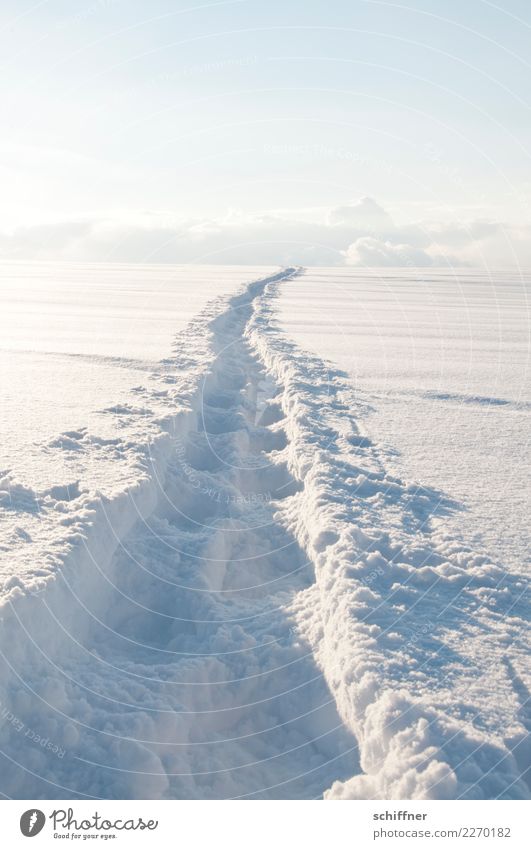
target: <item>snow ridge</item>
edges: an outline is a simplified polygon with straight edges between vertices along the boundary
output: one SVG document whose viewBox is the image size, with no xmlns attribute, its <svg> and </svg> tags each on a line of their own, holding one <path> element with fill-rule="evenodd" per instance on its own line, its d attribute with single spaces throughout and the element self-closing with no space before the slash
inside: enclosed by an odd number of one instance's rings
<svg viewBox="0 0 531 849">
<path fill-rule="evenodd" d="M 444 514 L 458 507 L 440 494 L 391 477 L 385 470 L 385 457 L 355 423 L 363 405 L 342 372 L 295 347 L 275 325 L 275 304 L 282 282 L 301 272 L 291 268 L 250 284 L 234 298 L 214 301 L 176 340 L 175 356 L 159 365 L 166 413 L 153 420 L 149 446 L 135 446 L 139 473 L 136 485 L 107 499 L 73 490 L 48 492 L 49 507 L 63 512 L 73 537 L 31 581 L 9 585 L 0 626 L 3 683 L 0 698 L 1 792 L 15 798 L 308 798 L 528 798 L 530 789 L 521 777 L 525 759 L 526 687 L 521 677 L 523 577 L 503 569 L 444 535 Z M 144 416 L 159 389 L 137 389 L 136 399 L 143 407 L 116 408 L 110 415 Z M 13 485 L 21 509 L 33 498 Z M 86 441 L 82 430 L 67 437 L 76 444 Z"/>
<path fill-rule="evenodd" d="M 217 303 L 177 338 L 175 358 L 165 364 L 169 386 L 175 386 L 181 413 L 169 419 L 159 437 L 152 442 L 138 491 L 125 493 L 91 513 L 92 527 L 69 559 L 46 579 L 39 595 L 15 587 L 7 604 L 2 644 L 4 655 L 2 706 L 2 792 L 13 797 L 192 798 L 292 798 L 320 796 L 337 776 L 346 778 L 357 767 L 356 742 L 344 727 L 307 643 L 299 636 L 291 604 L 298 592 L 312 583 L 313 569 L 293 537 L 274 516 L 282 503 L 291 499 L 299 487 L 287 468 L 282 413 L 275 399 L 277 389 L 251 352 L 242 332 L 253 313 L 253 300 L 275 278 L 254 283 L 227 303 Z M 290 268 L 277 276 L 280 280 L 296 272 Z M 184 369 L 186 385 L 177 369 Z"/>
<path fill-rule="evenodd" d="M 304 488 L 285 509 L 289 528 L 315 565 L 315 585 L 299 598 L 299 621 L 323 670 L 341 716 L 358 740 L 363 774 L 333 785 L 326 798 L 529 798 L 530 789 L 524 780 L 528 730 L 522 725 L 522 711 L 530 697 L 517 692 L 507 671 L 507 653 L 525 669 L 525 575 L 509 572 L 444 534 L 444 514 L 459 507 L 442 494 L 392 477 L 385 470 L 384 456 L 359 429 L 356 421 L 365 408 L 341 371 L 300 350 L 277 329 L 274 313 L 279 284 L 271 284 L 258 304 L 247 331 L 253 347 L 283 390 L 279 400 L 286 415 L 285 428 L 289 438 L 289 469 Z"/>
</svg>

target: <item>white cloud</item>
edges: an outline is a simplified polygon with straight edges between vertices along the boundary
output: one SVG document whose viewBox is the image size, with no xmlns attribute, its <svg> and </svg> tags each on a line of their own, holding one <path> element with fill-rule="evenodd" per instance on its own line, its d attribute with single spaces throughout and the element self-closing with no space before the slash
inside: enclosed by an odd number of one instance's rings
<svg viewBox="0 0 531 849">
<path fill-rule="evenodd" d="M 396 224 L 384 208 L 369 197 L 356 202 L 331 209 L 325 222 L 304 220 L 303 216 L 275 214 L 247 216 L 233 210 L 222 218 L 179 221 L 157 214 L 144 214 L 136 220 L 122 214 L 112 218 L 86 218 L 21 228 L 0 235 L 0 256 L 4 258 L 63 260 L 180 263 L 342 265 L 346 263 L 362 267 L 450 265 L 529 265 L 531 261 L 531 227 L 516 227 L 483 218 L 467 222 L 455 221 Z"/>
<path fill-rule="evenodd" d="M 433 259 L 424 251 L 407 244 L 393 244 L 389 241 L 384 241 L 371 237 L 360 237 L 354 243 L 350 245 L 345 253 L 347 262 L 356 266 L 375 267 L 421 267 L 433 265 Z"/>
<path fill-rule="evenodd" d="M 393 230 L 395 226 L 391 217 L 375 200 L 369 197 L 364 197 L 355 203 L 338 207 L 331 210 L 329 214 L 329 223 L 332 225 L 349 225 L 359 230 L 365 230 L 369 232 L 376 230 L 380 232 L 388 230 Z"/>
</svg>

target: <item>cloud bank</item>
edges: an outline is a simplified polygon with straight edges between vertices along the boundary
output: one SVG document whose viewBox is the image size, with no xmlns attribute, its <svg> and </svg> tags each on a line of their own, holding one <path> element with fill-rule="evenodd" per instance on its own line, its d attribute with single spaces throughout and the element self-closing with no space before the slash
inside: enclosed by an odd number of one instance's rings
<svg viewBox="0 0 531 849">
<path fill-rule="evenodd" d="M 531 226 L 517 227 L 493 220 L 478 219 L 467 222 L 420 222 L 408 224 L 395 223 L 389 213 L 372 198 L 366 198 L 330 210 L 325 221 L 312 222 L 278 214 L 247 216 L 235 212 L 218 219 L 197 219 L 170 222 L 155 215 L 146 215 L 134 222 L 118 218 L 90 218 L 19 228 L 9 233 L 0 233 L 0 257 L 7 259 L 184 263 L 251 264 L 351 265 L 357 267 L 395 267 L 527 265 L 531 263 Z"/>
</svg>

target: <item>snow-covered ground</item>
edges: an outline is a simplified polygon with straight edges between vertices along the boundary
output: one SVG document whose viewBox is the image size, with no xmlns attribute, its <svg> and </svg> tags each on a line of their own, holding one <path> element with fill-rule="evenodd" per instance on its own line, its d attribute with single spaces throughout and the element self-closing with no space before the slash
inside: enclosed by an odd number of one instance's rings
<svg viewBox="0 0 531 849">
<path fill-rule="evenodd" d="M 453 531 L 505 563 L 517 566 L 529 561 L 530 446 L 531 382 L 531 277 L 512 270 L 486 273 L 475 270 L 397 270 L 311 269 L 299 280 L 285 286 L 280 301 L 280 318 L 284 329 L 299 345 L 344 368 L 367 405 L 363 425 L 387 455 L 386 466 L 404 477 L 438 488 L 460 502 L 460 509 L 444 520 Z"/>
<path fill-rule="evenodd" d="M 0 267 L 0 365 L 2 396 L 0 415 L 0 503 L 5 509 L 0 537 L 5 552 L 0 569 L 1 579 L 19 581 L 25 574 L 43 577 L 52 554 L 61 558 L 67 549 L 64 510 L 72 514 L 69 521 L 77 523 L 80 505 L 95 491 L 109 498 L 121 493 L 144 477 L 145 451 L 161 439 L 161 423 L 186 406 L 187 394 L 194 389 L 196 375 L 183 370 L 176 376 L 172 352 L 175 334 L 217 298 L 222 298 L 269 269 L 244 268 L 40 263 L 3 263 Z"/>
<path fill-rule="evenodd" d="M 73 457 L 61 451 L 49 452 L 49 442 L 55 445 L 63 432 L 83 427 L 99 438 L 126 434 L 129 406 L 138 411 L 144 407 L 142 391 L 131 391 L 135 386 L 162 384 L 162 391 L 152 393 L 146 419 L 156 410 L 167 413 L 166 396 L 170 394 L 163 358 L 170 358 L 175 335 L 214 298 L 233 292 L 241 284 L 269 271 L 265 269 L 221 266 L 191 267 L 186 266 L 1 262 L 0 267 L 0 371 L 2 383 L 2 409 L 0 417 L 0 469 L 11 468 L 21 484 L 42 487 L 59 483 L 58 467 L 63 469 L 68 483 L 73 473 Z M 117 465 L 105 467 L 98 480 L 105 489 L 112 489 Z M 89 470 L 86 453 L 75 472 L 86 479 Z M 112 408 L 124 407 L 119 430 Z M 90 473 L 98 474 L 98 467 L 91 466 Z"/>
<path fill-rule="evenodd" d="M 34 425 L 12 430 L 12 461 L 19 437 L 20 475 L 5 476 L 2 486 L 4 576 L 0 708 L 1 792 L 12 797 L 211 798 L 523 798 L 531 793 L 522 773 L 529 756 L 525 733 L 529 720 L 525 674 L 524 576 L 516 555 L 510 568 L 456 525 L 462 494 L 437 482 L 419 480 L 370 429 L 386 393 L 378 383 L 357 388 L 361 374 L 344 372 L 337 363 L 347 349 L 356 355 L 357 332 L 338 346 L 327 330 L 327 309 L 349 319 L 335 271 L 202 270 L 185 327 L 171 282 L 162 303 L 148 293 L 169 272 L 142 269 L 126 300 L 99 295 L 91 304 L 107 328 L 105 344 L 67 343 L 58 353 L 88 355 L 87 367 L 100 375 L 89 392 L 81 377 L 70 384 L 79 420 L 58 409 L 64 394 L 61 374 L 51 381 L 48 421 L 41 422 L 39 387 L 23 386 L 35 398 Z M 453 404 L 458 393 L 477 398 L 466 407 L 485 407 L 483 397 L 503 399 L 520 414 L 522 399 L 509 393 L 467 392 L 452 385 L 429 403 Z M 36 468 L 46 488 L 30 480 L 34 459 L 23 459 L 34 432 L 44 459 Z M 402 394 L 402 405 L 435 390 L 416 375 Z M 121 340 L 114 329 L 137 296 Z M 433 432 L 427 436 L 434 454 L 449 451 Z M 43 349 L 56 352 L 57 330 Z M 193 273 L 172 269 L 175 281 Z M 121 368 L 133 381 L 108 373 Z M 171 324 L 178 331 L 170 354 Z M 365 344 L 365 362 L 375 364 Z"/>
</svg>

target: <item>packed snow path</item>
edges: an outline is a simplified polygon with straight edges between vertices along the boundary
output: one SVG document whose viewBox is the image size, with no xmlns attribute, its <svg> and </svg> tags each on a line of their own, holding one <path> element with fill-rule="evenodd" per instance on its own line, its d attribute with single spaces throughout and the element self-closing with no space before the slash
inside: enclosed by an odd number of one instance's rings
<svg viewBox="0 0 531 849">
<path fill-rule="evenodd" d="M 13 797 L 296 798 L 481 798 L 530 796 L 522 774 L 526 760 L 527 691 L 522 670 L 525 654 L 522 600 L 525 580 L 444 536 L 444 513 L 458 507 L 440 494 L 394 479 L 385 472 L 385 457 L 356 426 L 361 403 L 342 372 L 297 348 L 277 330 L 274 312 L 279 285 L 299 271 L 291 269 L 252 284 L 224 305 L 217 301 L 178 338 L 175 357 L 163 364 L 165 379 L 187 399 L 188 409 L 164 423 L 165 436 L 149 447 L 142 486 L 118 500 L 93 506 L 88 530 L 74 557 L 37 595 L 15 592 L 6 609 L 2 639 L 6 685 L 2 694 L 2 793 Z"/>
</svg>

